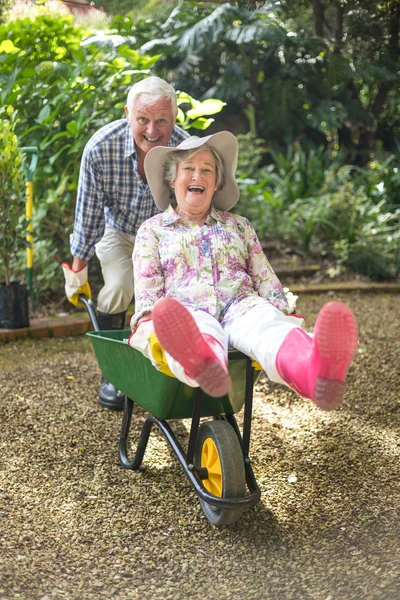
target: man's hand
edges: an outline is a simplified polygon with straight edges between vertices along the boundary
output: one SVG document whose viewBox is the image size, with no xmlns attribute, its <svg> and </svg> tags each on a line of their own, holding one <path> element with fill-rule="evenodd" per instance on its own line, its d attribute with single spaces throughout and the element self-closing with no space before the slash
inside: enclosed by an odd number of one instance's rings
<svg viewBox="0 0 400 600">
<path fill-rule="evenodd" d="M 87 263 L 79 270 L 73 270 L 67 262 L 62 263 L 65 280 L 65 292 L 69 301 L 74 305 L 78 307 L 83 307 L 83 303 L 79 301 L 79 295 L 83 294 L 87 296 L 91 299 L 92 296 L 90 287 L 88 281 L 88 270 Z"/>
</svg>

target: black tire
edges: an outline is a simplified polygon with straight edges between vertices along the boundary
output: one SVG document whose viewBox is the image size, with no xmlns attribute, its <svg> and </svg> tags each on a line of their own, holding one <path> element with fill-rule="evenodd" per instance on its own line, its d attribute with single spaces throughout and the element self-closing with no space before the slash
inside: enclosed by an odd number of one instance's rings
<svg viewBox="0 0 400 600">
<path fill-rule="evenodd" d="M 227 421 L 221 420 L 203 422 L 199 429 L 195 455 L 195 466 L 198 467 L 216 464 L 216 474 L 210 475 L 209 479 L 202 481 L 205 489 L 217 496 L 227 498 L 237 498 L 245 496 L 246 490 L 245 470 L 242 450 L 237 436 L 233 428 Z M 214 507 L 201 499 L 200 500 L 203 512 L 212 525 L 219 526 L 231 524 L 237 521 L 242 514 L 243 509 L 227 509 Z M 213 451 L 213 456 L 209 456 L 210 447 Z M 216 449 L 217 461 L 215 454 Z"/>
</svg>

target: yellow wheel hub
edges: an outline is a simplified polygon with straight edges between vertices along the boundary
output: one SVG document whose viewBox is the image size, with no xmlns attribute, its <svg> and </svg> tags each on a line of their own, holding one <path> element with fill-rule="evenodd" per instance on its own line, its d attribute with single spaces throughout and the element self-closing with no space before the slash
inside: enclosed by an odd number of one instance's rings
<svg viewBox="0 0 400 600">
<path fill-rule="evenodd" d="M 222 497 L 222 473 L 221 464 L 217 448 L 214 442 L 211 438 L 206 438 L 202 446 L 201 459 L 201 467 L 208 469 L 208 478 L 203 480 L 202 482 L 207 491 L 218 497 Z"/>
</svg>

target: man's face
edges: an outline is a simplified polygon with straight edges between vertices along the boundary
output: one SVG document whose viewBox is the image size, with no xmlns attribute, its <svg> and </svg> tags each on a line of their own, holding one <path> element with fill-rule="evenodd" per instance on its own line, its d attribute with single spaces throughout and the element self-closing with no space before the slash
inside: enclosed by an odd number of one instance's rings
<svg viewBox="0 0 400 600">
<path fill-rule="evenodd" d="M 132 110 L 129 112 L 127 107 L 125 107 L 125 112 L 130 125 L 137 152 L 145 154 L 153 147 L 166 145 L 170 138 L 175 123 L 175 119 L 170 101 L 162 99 L 152 104 L 147 104 L 139 97 L 135 103 Z"/>
</svg>

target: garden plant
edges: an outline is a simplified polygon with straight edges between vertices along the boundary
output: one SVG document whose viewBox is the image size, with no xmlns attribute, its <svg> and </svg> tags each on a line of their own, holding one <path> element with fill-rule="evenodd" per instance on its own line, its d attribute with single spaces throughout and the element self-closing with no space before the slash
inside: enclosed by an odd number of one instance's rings
<svg viewBox="0 0 400 600">
<path fill-rule="evenodd" d="M 28 325 L 28 314 L 27 291 L 25 286 L 20 284 L 14 270 L 16 257 L 19 250 L 25 246 L 26 228 L 27 222 L 24 215 L 25 203 L 23 161 L 23 154 L 19 146 L 18 139 L 15 133 L 16 121 L 16 113 L 11 105 L 0 110 L 0 257 L 0 328 L 16 328 Z"/>
<path fill-rule="evenodd" d="M 13 105 L 18 111 L 17 134 L 22 144 L 38 146 L 40 159 L 35 176 L 35 276 L 42 292 L 58 294 L 62 286 L 59 265 L 67 253 L 72 227 L 80 159 L 86 141 L 100 126 L 122 116 L 127 89 L 137 80 L 152 73 L 168 79 L 180 93 L 178 123 L 192 133 L 208 127 L 210 132 L 226 128 L 239 136 L 241 147 L 240 165 L 241 211 L 254 222 L 259 237 L 291 244 L 314 258 L 332 257 L 331 275 L 350 268 L 377 279 L 394 277 L 399 244 L 399 93 L 397 85 L 399 11 L 394 3 L 361 3 L 357 0 L 344 3 L 305 2 L 207 3 L 170 1 L 165 3 L 141 2 L 129 11 L 129 3 L 103 2 L 104 11 L 95 5 L 85 16 L 74 15 L 54 1 L 9 2 L 11 10 L 0 15 L 0 93 L 2 105 Z"/>
</svg>

